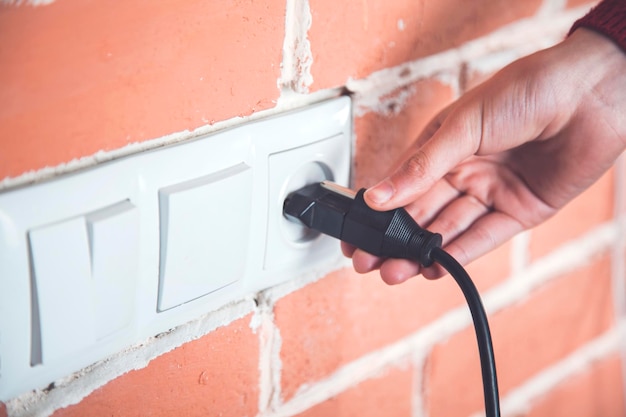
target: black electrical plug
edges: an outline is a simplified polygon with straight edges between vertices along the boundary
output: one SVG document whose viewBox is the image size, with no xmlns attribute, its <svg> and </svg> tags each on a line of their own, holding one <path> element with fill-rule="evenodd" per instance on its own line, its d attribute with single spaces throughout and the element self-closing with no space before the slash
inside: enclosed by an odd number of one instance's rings
<svg viewBox="0 0 626 417">
<path fill-rule="evenodd" d="M 369 207 L 363 199 L 364 188 L 357 192 L 326 181 L 307 186 L 292 193 L 286 198 L 283 211 L 286 216 L 308 227 L 346 242 L 376 256 L 409 259 L 417 261 L 424 266 L 430 266 L 433 262 L 431 253 L 434 248 L 441 246 L 442 239 L 441 235 L 421 228 L 403 208 L 386 211 L 377 211 Z"/>
<path fill-rule="evenodd" d="M 478 292 L 469 275 L 457 261 L 441 248 L 442 238 L 440 234 L 433 233 L 420 227 L 403 208 L 380 212 L 372 209 L 365 203 L 363 196 L 365 189 L 355 192 L 331 182 L 323 182 L 310 185 L 291 193 L 284 202 L 283 212 L 287 217 L 308 227 L 346 242 L 377 256 L 388 258 L 402 258 L 414 260 L 426 267 L 436 262 L 449 272 L 458 284 L 467 300 L 474 322 L 480 354 L 486 417 L 500 417 L 498 388 L 493 347 L 486 313 Z"/>
</svg>

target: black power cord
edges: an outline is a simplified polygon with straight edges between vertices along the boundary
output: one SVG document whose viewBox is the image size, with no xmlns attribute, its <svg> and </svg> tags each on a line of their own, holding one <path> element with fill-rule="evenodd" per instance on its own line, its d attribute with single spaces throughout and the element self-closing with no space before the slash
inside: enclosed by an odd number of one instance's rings
<svg viewBox="0 0 626 417">
<path fill-rule="evenodd" d="M 446 269 L 455 280 L 463 293 L 473 318 L 480 358 L 486 416 L 500 416 L 499 397 L 494 355 L 490 331 L 486 313 L 482 304 L 480 296 L 472 280 L 463 267 L 450 255 L 439 247 L 432 249 L 432 259 Z"/>
<path fill-rule="evenodd" d="M 414 260 L 427 267 L 436 262 L 449 272 L 463 292 L 473 319 L 479 351 L 482 375 L 486 417 L 500 417 L 500 412 L 498 388 L 493 347 L 487 317 L 479 294 L 469 275 L 455 259 L 441 248 L 442 236 L 420 227 L 403 208 L 387 211 L 377 211 L 370 208 L 365 202 L 363 196 L 364 190 L 356 192 L 328 181 L 309 185 L 292 193 L 286 198 L 283 210 L 286 217 L 313 229 L 346 242 L 377 256 L 392 258 L 402 258 Z"/>
</svg>

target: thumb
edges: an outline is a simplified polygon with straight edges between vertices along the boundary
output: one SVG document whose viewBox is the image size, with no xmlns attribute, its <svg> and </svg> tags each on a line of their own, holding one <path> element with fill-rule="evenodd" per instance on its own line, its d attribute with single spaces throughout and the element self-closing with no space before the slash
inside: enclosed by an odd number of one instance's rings
<svg viewBox="0 0 626 417">
<path fill-rule="evenodd" d="M 429 189 L 441 178 L 461 162 L 476 153 L 480 147 L 482 135 L 482 105 L 458 107 L 449 113 L 438 129 L 429 140 L 416 142 L 408 151 L 409 156 L 404 159 L 393 173 L 366 191 L 364 197 L 368 205 L 377 210 L 388 210 L 404 206 L 413 201 Z"/>
</svg>

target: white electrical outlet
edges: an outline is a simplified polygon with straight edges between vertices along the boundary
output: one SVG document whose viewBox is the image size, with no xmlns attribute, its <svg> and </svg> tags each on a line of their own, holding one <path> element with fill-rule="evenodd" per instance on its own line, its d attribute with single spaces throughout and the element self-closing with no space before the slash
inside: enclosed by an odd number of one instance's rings
<svg viewBox="0 0 626 417">
<path fill-rule="evenodd" d="M 305 185 L 326 180 L 331 180 L 348 186 L 351 162 L 351 113 L 348 101 L 336 102 L 338 106 L 330 113 L 323 115 L 325 110 L 321 108 L 311 109 L 309 114 L 300 113 L 301 118 L 290 119 L 289 129 L 279 132 L 268 125 L 267 132 L 259 132 L 268 139 L 257 143 L 262 153 L 268 157 L 263 159 L 266 164 L 264 176 L 267 186 L 262 192 L 266 195 L 267 212 L 265 218 L 253 223 L 264 227 L 256 232 L 263 242 L 264 251 L 252 250 L 256 257 L 254 264 L 260 264 L 261 268 L 254 273 L 248 275 L 246 285 L 249 290 L 260 290 L 320 267 L 321 265 L 335 263 L 339 256 L 339 243 L 330 237 L 319 235 L 286 219 L 282 210 L 284 201 L 289 193 Z M 324 120 L 324 123 L 315 123 L 314 120 Z"/>
<path fill-rule="evenodd" d="M 306 268 L 321 255 L 329 256 L 334 245 L 328 243 L 329 237 L 323 236 L 287 219 L 282 214 L 282 205 L 288 194 L 306 185 L 327 180 L 346 183 L 349 167 L 346 163 L 346 138 L 340 134 L 307 145 L 270 155 L 269 160 L 269 212 L 264 269 L 269 270 L 280 268 L 297 267 Z"/>
<path fill-rule="evenodd" d="M 350 166 L 351 99 L 343 97 L 174 145 L 120 159 L 36 185 L 0 193 L 0 402 L 32 389 L 46 387 L 49 383 L 148 337 L 170 329 L 253 292 L 296 277 L 311 270 L 324 271 L 335 265 L 340 256 L 337 242 L 286 221 L 282 213 L 282 203 L 289 192 L 309 183 L 329 179 L 348 186 Z"/>
</svg>

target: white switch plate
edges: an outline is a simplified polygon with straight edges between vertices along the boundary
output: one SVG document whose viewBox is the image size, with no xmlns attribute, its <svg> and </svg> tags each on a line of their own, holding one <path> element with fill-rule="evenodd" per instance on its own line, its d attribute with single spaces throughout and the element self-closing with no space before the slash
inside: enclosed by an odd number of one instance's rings
<svg viewBox="0 0 626 417">
<path fill-rule="evenodd" d="M 329 179 L 348 186 L 351 158 L 351 101 L 343 97 L 175 145 L 123 158 L 39 184 L 0 193 L 0 402 L 32 389 L 40 388 L 120 350 L 207 313 L 233 300 L 296 277 L 311 270 L 326 271 L 341 257 L 336 240 L 312 234 L 282 218 L 282 204 L 286 194 L 308 183 Z"/>
</svg>

